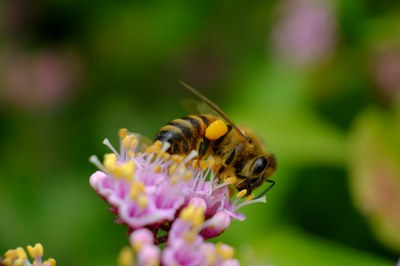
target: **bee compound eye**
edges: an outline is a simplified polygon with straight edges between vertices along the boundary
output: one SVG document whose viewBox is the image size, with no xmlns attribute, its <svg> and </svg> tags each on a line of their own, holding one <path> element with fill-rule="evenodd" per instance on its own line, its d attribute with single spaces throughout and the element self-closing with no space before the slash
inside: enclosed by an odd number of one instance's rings
<svg viewBox="0 0 400 266">
<path fill-rule="evenodd" d="M 261 157 L 257 158 L 254 164 L 253 173 L 253 175 L 258 176 L 256 175 L 261 175 L 263 172 L 268 166 L 268 160 L 264 157 Z"/>
</svg>

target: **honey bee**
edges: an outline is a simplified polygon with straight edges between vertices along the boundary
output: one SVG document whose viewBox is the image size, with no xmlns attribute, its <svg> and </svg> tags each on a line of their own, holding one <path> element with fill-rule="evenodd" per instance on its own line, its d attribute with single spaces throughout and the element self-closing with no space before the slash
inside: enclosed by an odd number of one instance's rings
<svg viewBox="0 0 400 266">
<path fill-rule="evenodd" d="M 205 96 L 195 89 L 186 84 L 181 82 L 183 86 L 196 95 L 203 102 L 211 108 L 210 112 L 187 116 L 173 120 L 161 128 L 154 139 L 164 142 L 168 142 L 171 144 L 167 151 L 169 154 L 187 154 L 193 150 L 197 150 L 199 159 L 210 155 L 220 160 L 222 165 L 219 169 L 217 173 L 236 177 L 235 187 L 240 191 L 245 189 L 246 196 L 251 195 L 252 191 L 262 185 L 265 181 L 271 183 L 257 198 L 263 196 L 266 192 L 272 188 L 275 182 L 269 179 L 276 169 L 277 163 L 275 156 L 271 153 L 265 150 L 264 146 L 258 137 L 249 129 L 241 127 L 237 127 L 217 105 Z M 207 131 L 213 124 L 221 122 L 220 117 L 224 120 L 227 129 L 217 136 L 208 136 Z"/>
</svg>

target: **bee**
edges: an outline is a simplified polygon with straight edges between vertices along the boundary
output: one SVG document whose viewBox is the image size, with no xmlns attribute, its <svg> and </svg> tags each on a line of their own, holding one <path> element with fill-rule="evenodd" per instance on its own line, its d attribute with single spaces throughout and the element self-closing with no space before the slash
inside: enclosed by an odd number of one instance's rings
<svg viewBox="0 0 400 266">
<path fill-rule="evenodd" d="M 173 120 L 161 128 L 154 139 L 164 142 L 169 142 L 170 146 L 167 151 L 169 154 L 182 154 L 186 155 L 193 150 L 197 150 L 199 159 L 210 155 L 220 160 L 222 164 L 217 173 L 236 177 L 237 181 L 234 185 L 239 191 L 246 190 L 246 196 L 251 195 L 252 191 L 260 186 L 265 182 L 271 183 L 257 198 L 261 197 L 274 186 L 275 182 L 269 179 L 275 171 L 277 166 L 275 155 L 265 150 L 264 146 L 260 140 L 249 128 L 237 127 L 217 105 L 201 93 L 185 83 L 181 82 L 184 87 L 200 98 L 201 101 L 211 108 L 210 112 L 204 112 L 194 115 L 190 115 L 177 119 Z M 226 129 L 218 135 L 209 137 L 208 130 L 220 122 L 226 124 Z M 223 118 L 224 122 L 219 119 Z"/>
</svg>

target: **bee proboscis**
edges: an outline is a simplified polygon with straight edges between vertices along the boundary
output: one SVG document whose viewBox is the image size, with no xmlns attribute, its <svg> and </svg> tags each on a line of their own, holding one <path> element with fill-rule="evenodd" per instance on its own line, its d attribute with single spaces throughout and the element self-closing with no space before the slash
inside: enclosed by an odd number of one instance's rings
<svg viewBox="0 0 400 266">
<path fill-rule="evenodd" d="M 205 112 L 190 115 L 177 119 L 173 120 L 161 128 L 154 139 L 164 142 L 168 142 L 171 144 L 167 152 L 174 154 L 187 154 L 193 150 L 197 150 L 199 159 L 210 155 L 219 159 L 222 165 L 217 173 L 227 176 L 233 176 L 237 178 L 235 185 L 239 191 L 246 189 L 246 195 L 250 195 L 252 191 L 262 185 L 265 181 L 271 183 L 257 198 L 263 196 L 276 183 L 268 178 L 275 172 L 277 164 L 275 156 L 271 153 L 265 150 L 264 146 L 258 137 L 249 129 L 241 127 L 237 127 L 217 105 L 197 90 L 182 82 L 183 86 L 193 93 L 212 109 L 209 113 Z M 212 124 L 222 118 L 226 124 L 227 128 L 221 136 L 217 135 L 216 139 L 206 136 L 207 128 Z"/>
</svg>

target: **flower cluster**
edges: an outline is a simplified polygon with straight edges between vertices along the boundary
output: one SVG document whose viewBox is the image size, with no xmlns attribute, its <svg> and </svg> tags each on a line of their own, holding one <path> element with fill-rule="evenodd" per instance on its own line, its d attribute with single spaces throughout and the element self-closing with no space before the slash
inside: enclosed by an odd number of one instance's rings
<svg viewBox="0 0 400 266">
<path fill-rule="evenodd" d="M 252 195 L 245 197 L 247 191 L 241 191 L 231 198 L 233 191 L 230 186 L 236 182 L 235 177 L 218 177 L 214 171 L 218 166 L 217 161 L 212 158 L 200 161 L 195 159 L 197 154 L 194 150 L 188 156 L 172 155 L 165 151 L 170 147 L 168 143 L 156 142 L 146 148 L 140 146 L 139 140 L 140 136 L 130 133 L 125 129 L 121 129 L 119 133 L 120 139 L 120 152 L 116 150 L 107 139 L 103 142 L 111 149 L 112 153 L 105 154 L 103 164 L 93 155 L 90 160 L 101 170 L 94 173 L 90 178 L 90 184 L 101 197 L 112 206 L 111 210 L 117 215 L 117 222 L 127 225 L 131 233 L 132 257 L 125 250 L 121 257 L 124 265 L 238 265 L 237 261 L 233 259 L 233 249 L 225 245 L 207 243 L 203 240 L 218 236 L 228 227 L 232 219 L 245 220 L 245 216 L 237 211 L 245 205 L 257 202 L 265 202 L 265 197 L 256 199 Z M 166 242 L 165 248 L 161 250 L 158 245 Z M 129 258 L 135 263 L 128 264 Z"/>
<path fill-rule="evenodd" d="M 29 255 L 34 261 L 30 262 L 25 251 L 21 246 L 15 249 L 9 250 L 4 254 L 4 258 L 0 258 L 0 265 L 15 266 L 33 266 L 31 265 L 40 266 L 56 266 L 56 261 L 51 258 L 47 260 L 43 261 L 42 259 L 43 253 L 43 246 L 38 242 L 34 247 L 30 246 L 31 245 L 27 246 L 27 250 Z"/>
</svg>

